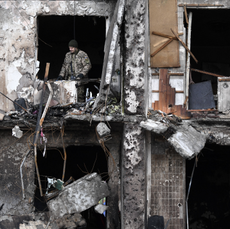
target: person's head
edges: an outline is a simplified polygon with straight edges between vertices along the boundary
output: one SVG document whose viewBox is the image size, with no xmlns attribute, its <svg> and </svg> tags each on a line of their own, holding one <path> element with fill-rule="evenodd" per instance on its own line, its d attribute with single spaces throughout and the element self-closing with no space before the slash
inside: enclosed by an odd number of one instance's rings
<svg viewBox="0 0 230 229">
<path fill-rule="evenodd" d="M 78 49 L 78 44 L 76 40 L 71 40 L 68 45 L 69 47 L 70 52 L 73 53 L 77 51 Z"/>
</svg>

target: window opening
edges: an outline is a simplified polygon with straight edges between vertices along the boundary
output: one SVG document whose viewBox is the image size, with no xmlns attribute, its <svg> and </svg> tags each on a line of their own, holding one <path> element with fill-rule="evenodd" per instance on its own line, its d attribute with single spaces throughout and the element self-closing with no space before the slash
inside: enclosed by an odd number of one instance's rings
<svg viewBox="0 0 230 229">
<path fill-rule="evenodd" d="M 104 54 L 104 47 L 106 30 L 105 17 L 85 16 L 75 16 L 75 21 L 73 16 L 38 16 L 37 22 L 38 30 L 38 61 L 40 61 L 40 70 L 38 73 L 38 78 L 43 80 L 45 69 L 46 62 L 50 62 L 49 79 L 53 79 L 58 77 L 60 71 L 64 60 L 65 54 L 69 51 L 68 44 L 70 40 L 74 39 L 74 30 L 73 28 L 75 23 L 75 38 L 78 42 L 79 48 L 87 53 L 90 59 L 93 68 L 89 71 L 88 76 L 90 78 L 99 78 L 101 77 Z M 95 96 L 97 92 L 98 94 L 98 90 L 94 87 L 95 83 L 89 83 L 87 87 Z"/>
<path fill-rule="evenodd" d="M 108 174 L 107 157 L 103 149 L 99 146 L 70 146 L 66 148 L 67 158 L 65 176 L 65 183 L 71 176 L 76 180 L 90 173 L 97 172 L 101 176 L 104 181 L 108 182 Z M 52 178 L 61 179 L 63 170 L 63 149 L 49 149 L 45 157 L 42 156 L 42 153 L 38 153 L 38 158 L 37 158 L 39 169 L 42 185 L 43 193 L 45 193 L 47 189 L 47 177 Z M 95 212 L 93 207 L 80 213 L 86 221 L 89 228 L 101 229 L 106 228 L 106 214 L 100 214 Z M 35 182 L 36 188 L 34 201 L 35 211 L 40 212 L 44 212 L 48 211 L 45 199 L 40 196 L 39 188 L 37 178 L 35 174 Z M 107 201 L 107 198 L 101 201 L 102 203 Z"/>
<path fill-rule="evenodd" d="M 230 76 L 230 64 L 229 66 L 230 58 L 228 54 L 230 47 L 228 41 L 230 37 L 229 28 L 230 25 L 229 10 L 208 9 L 210 10 L 189 10 L 193 13 L 192 20 L 191 45 L 191 50 L 194 55 L 197 58 L 198 62 L 197 64 L 190 56 L 191 69 L 196 69 L 220 75 L 226 76 Z M 207 81 L 211 81 L 211 87 L 215 100 L 215 104 L 213 108 L 217 108 L 217 90 L 218 86 L 217 77 L 195 71 L 191 71 L 192 79 L 195 84 Z"/>
<path fill-rule="evenodd" d="M 220 146 L 212 144 L 207 144 L 201 153 L 194 172 L 188 202 L 189 229 L 206 228 L 214 228 L 225 229 L 229 228 L 228 221 L 230 213 L 230 170 L 229 163 L 230 157 L 229 150 L 229 146 Z M 186 160 L 186 182 L 187 186 L 186 190 L 188 190 L 190 180 L 194 164 L 194 160 Z"/>
</svg>

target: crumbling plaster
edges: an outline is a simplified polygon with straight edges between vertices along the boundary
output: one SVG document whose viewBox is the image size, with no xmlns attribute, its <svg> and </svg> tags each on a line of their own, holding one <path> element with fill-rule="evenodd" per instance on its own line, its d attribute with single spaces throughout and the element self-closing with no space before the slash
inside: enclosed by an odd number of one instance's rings
<svg viewBox="0 0 230 229">
<path fill-rule="evenodd" d="M 122 181 L 123 185 L 122 189 L 123 211 L 123 218 L 122 222 L 123 228 L 129 229 L 138 228 L 144 228 L 145 224 L 145 203 L 146 187 L 145 170 L 146 172 L 145 159 L 146 155 L 144 146 L 145 142 L 145 135 L 143 130 L 137 126 L 138 122 L 136 123 L 129 123 L 125 124 L 124 129 L 124 146 L 122 160 L 123 165 L 122 168 Z"/>
<path fill-rule="evenodd" d="M 124 30 L 125 34 L 125 45 L 124 52 L 125 50 L 124 63 L 125 68 L 124 75 L 125 75 L 124 80 L 125 112 L 128 114 L 139 114 L 145 111 L 145 106 L 144 95 L 145 87 L 144 80 L 145 82 L 146 73 L 145 66 L 147 62 L 145 59 L 145 31 L 146 27 L 145 22 L 145 16 L 146 10 L 145 1 L 127 1 L 125 9 L 125 26 Z"/>
<path fill-rule="evenodd" d="M 110 18 L 113 12 L 112 10 L 115 3 L 113 0 L 108 2 L 102 1 L 0 1 L 0 12 L 1 16 L 0 21 L 0 41 L 1 45 L 0 54 L 0 64 L 1 72 L 0 79 L 1 81 L 0 90 L 2 92 L 13 100 L 18 97 L 18 92 L 22 92 L 22 88 L 31 86 L 34 87 L 34 83 L 38 69 L 36 43 L 37 38 L 38 40 L 37 34 L 36 19 L 38 15 L 42 15 L 46 16 L 51 15 L 73 15 L 75 14 L 81 16 L 87 15 L 92 16 L 101 16 Z M 9 101 L 1 96 L 0 99 L 0 109 L 7 111 L 14 109 L 13 103 Z"/>
</svg>

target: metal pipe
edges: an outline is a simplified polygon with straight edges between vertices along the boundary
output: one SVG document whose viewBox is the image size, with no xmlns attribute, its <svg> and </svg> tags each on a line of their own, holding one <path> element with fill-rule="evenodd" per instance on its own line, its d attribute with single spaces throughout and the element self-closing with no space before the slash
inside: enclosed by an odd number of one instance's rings
<svg viewBox="0 0 230 229">
<path fill-rule="evenodd" d="M 63 168 L 62 181 L 64 181 L 66 167 L 66 163 L 67 157 L 66 149 L 64 143 L 64 137 L 63 139 L 64 133 L 64 127 L 62 127 L 61 131 L 61 135 L 63 147 L 64 155 L 64 161 Z"/>
<path fill-rule="evenodd" d="M 51 101 L 53 95 L 53 91 L 51 86 L 49 82 L 47 82 L 48 87 L 50 92 L 46 105 L 41 118 L 40 121 L 40 126 L 42 126 L 43 122 L 45 117 Z"/>
<path fill-rule="evenodd" d="M 187 225 L 187 229 L 189 229 L 189 225 L 188 214 L 188 202 L 191 186 L 193 177 L 196 165 L 196 157 L 194 163 L 194 164 L 190 180 L 188 191 L 186 201 L 186 211 Z"/>
<path fill-rule="evenodd" d="M 20 173 L 21 179 L 22 191 L 23 199 L 25 199 L 25 195 L 24 186 L 23 178 L 22 167 L 25 161 L 27 156 L 28 156 L 31 151 L 32 150 L 28 150 L 24 158 L 23 159 L 23 160 L 20 166 Z"/>
</svg>

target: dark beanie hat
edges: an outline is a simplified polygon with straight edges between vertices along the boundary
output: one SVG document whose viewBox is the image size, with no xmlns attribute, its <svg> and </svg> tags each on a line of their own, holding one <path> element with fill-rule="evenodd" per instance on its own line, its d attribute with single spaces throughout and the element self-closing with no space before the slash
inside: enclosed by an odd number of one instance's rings
<svg viewBox="0 0 230 229">
<path fill-rule="evenodd" d="M 76 40 L 71 40 L 68 45 L 69 47 L 73 47 L 78 48 L 78 44 Z"/>
</svg>

